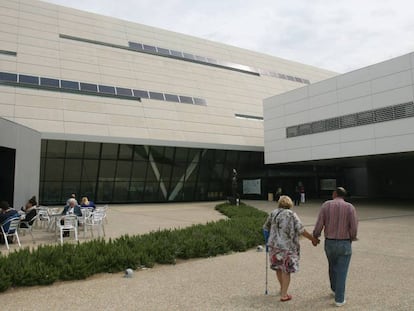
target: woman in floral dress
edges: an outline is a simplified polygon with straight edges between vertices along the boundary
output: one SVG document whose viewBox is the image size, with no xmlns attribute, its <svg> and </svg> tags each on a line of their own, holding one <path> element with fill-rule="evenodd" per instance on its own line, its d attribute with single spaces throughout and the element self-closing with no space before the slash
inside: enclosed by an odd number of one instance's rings
<svg viewBox="0 0 414 311">
<path fill-rule="evenodd" d="M 299 266 L 300 252 L 299 236 L 302 235 L 311 240 L 315 247 L 319 242 L 319 240 L 306 231 L 297 215 L 289 209 L 294 205 L 289 196 L 281 196 L 278 202 L 278 208 L 271 212 L 263 227 L 269 234 L 267 245 L 269 248 L 270 265 L 271 269 L 275 270 L 277 278 L 280 284 L 280 289 L 281 301 L 288 301 L 293 298 L 287 292 L 290 282 L 290 274 L 298 271 Z"/>
</svg>

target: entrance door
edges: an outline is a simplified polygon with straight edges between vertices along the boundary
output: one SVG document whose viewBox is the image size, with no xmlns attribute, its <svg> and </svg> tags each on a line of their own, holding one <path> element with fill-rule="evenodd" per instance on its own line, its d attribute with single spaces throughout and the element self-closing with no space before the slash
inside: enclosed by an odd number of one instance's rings
<svg viewBox="0 0 414 311">
<path fill-rule="evenodd" d="M 11 206 L 13 205 L 14 189 L 15 165 L 15 156 L 17 150 L 3 147 L 0 147 L 0 201 L 7 201 Z"/>
</svg>

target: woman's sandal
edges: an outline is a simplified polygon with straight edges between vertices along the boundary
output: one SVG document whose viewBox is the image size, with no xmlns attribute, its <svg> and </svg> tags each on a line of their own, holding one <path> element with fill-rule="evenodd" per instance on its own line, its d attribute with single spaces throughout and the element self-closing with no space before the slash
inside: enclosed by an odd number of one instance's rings
<svg viewBox="0 0 414 311">
<path fill-rule="evenodd" d="M 281 297 L 280 300 L 281 302 L 285 302 L 288 301 L 292 299 L 292 296 L 288 294 L 289 295 L 284 296 L 286 297 Z"/>
</svg>

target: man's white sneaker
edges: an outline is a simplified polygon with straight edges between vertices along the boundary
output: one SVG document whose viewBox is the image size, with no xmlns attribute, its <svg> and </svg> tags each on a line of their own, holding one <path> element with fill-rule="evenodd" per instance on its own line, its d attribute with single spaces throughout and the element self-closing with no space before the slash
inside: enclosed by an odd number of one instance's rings
<svg viewBox="0 0 414 311">
<path fill-rule="evenodd" d="M 342 301 L 344 302 L 337 302 L 335 303 L 336 307 L 341 307 L 345 305 L 346 304 L 346 300 Z"/>
</svg>

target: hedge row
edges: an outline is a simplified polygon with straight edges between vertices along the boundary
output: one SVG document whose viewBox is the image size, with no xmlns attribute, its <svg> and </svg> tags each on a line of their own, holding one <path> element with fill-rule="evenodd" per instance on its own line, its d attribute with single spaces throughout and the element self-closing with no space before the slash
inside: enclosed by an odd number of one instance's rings
<svg viewBox="0 0 414 311">
<path fill-rule="evenodd" d="M 84 279 L 95 274 L 117 272 L 130 268 L 136 269 L 143 266 L 152 267 L 155 263 L 164 264 L 174 264 L 177 259 L 185 259 L 215 256 L 233 251 L 244 251 L 263 242 L 261 227 L 267 214 L 247 205 L 233 206 L 225 203 L 215 206 L 217 210 L 230 218 L 201 225 L 194 225 L 183 229 L 160 230 L 141 235 L 130 236 L 124 235 L 119 238 L 107 241 L 100 239 L 77 244 L 51 245 L 41 245 L 36 250 L 20 249 L 6 256 L 0 256 L 0 292 L 12 287 L 51 284 L 58 280 L 71 280 Z"/>
</svg>

